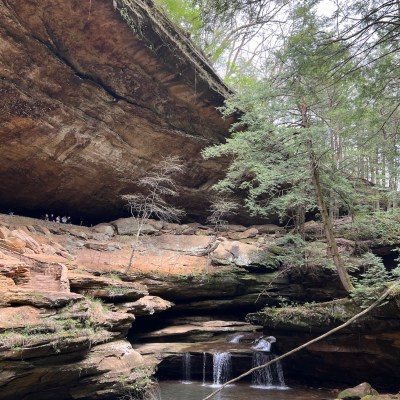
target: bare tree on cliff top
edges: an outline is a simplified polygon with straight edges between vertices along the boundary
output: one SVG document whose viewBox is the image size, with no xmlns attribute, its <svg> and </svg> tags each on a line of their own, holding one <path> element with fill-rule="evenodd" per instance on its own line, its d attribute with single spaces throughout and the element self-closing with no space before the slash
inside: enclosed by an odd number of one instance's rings
<svg viewBox="0 0 400 400">
<path fill-rule="evenodd" d="M 172 156 L 167 156 L 145 176 L 138 180 L 138 184 L 142 189 L 143 193 L 133 194 L 129 194 L 121 196 L 127 203 L 131 214 L 135 219 L 137 230 L 135 238 L 132 244 L 132 249 L 129 261 L 125 273 L 128 273 L 132 266 L 135 254 L 140 242 L 140 238 L 142 231 L 144 225 L 149 218 L 154 217 L 160 220 L 171 222 L 176 221 L 177 223 L 184 214 L 184 211 L 168 203 L 168 199 L 178 195 L 177 187 L 175 179 L 177 175 L 182 174 L 185 168 L 180 158 Z"/>
</svg>

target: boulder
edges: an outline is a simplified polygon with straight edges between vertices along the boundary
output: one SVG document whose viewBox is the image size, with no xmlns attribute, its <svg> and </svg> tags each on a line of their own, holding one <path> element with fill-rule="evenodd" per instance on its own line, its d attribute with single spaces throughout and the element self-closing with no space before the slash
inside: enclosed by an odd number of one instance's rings
<svg viewBox="0 0 400 400">
<path fill-rule="evenodd" d="M 133 236 L 137 234 L 139 227 L 139 223 L 135 218 L 131 217 L 132 218 L 121 218 L 115 221 L 110 222 L 116 228 L 118 235 L 131 235 Z M 159 232 L 159 230 L 149 223 L 144 223 L 140 230 L 141 234 L 148 234 L 150 235 Z"/>
<path fill-rule="evenodd" d="M 152 226 L 156 229 L 159 230 L 163 229 L 163 228 L 166 223 L 167 222 L 163 221 L 150 219 L 148 221 L 147 219 L 147 224 L 151 225 Z"/>
<path fill-rule="evenodd" d="M 255 228 L 260 232 L 258 233 L 267 234 L 274 234 L 278 233 L 281 234 L 285 232 L 285 230 L 284 228 L 274 224 L 266 224 L 262 225 L 255 225 L 250 228 Z"/>
<path fill-rule="evenodd" d="M 276 262 L 271 254 L 265 249 L 253 244 L 249 244 L 238 241 L 222 240 L 219 245 L 211 254 L 211 259 L 214 264 L 221 265 L 225 265 L 234 264 L 238 266 L 243 266 L 247 267 L 253 265 L 272 266 L 276 266 Z"/>
<path fill-rule="evenodd" d="M 360 400 L 365 397 L 369 395 L 370 395 L 374 396 L 380 394 L 374 389 L 373 389 L 369 383 L 364 382 L 352 388 L 347 389 L 339 393 L 338 398 L 338 399 L 345 400 Z"/>
<path fill-rule="evenodd" d="M 110 237 L 114 236 L 115 232 L 115 228 L 110 224 L 102 224 L 104 223 L 96 225 L 92 229 L 92 231 L 95 233 L 101 234 L 105 236 Z"/>
<path fill-rule="evenodd" d="M 227 224 L 221 226 L 220 229 L 221 232 L 227 232 L 231 233 L 236 232 L 243 232 L 247 229 L 246 227 L 242 225 L 237 225 Z"/>
<path fill-rule="evenodd" d="M 80 239 L 87 240 L 88 238 L 88 234 L 81 230 L 77 229 L 69 229 L 67 232 L 71 235 L 76 237 Z"/>
<path fill-rule="evenodd" d="M 250 228 L 242 232 L 237 232 L 229 233 L 228 236 L 230 239 L 235 240 L 241 240 L 255 237 L 259 232 L 258 229 L 254 228 Z"/>
<path fill-rule="evenodd" d="M 182 235 L 164 234 L 158 237 L 147 238 L 145 244 L 150 247 L 165 250 L 169 250 L 183 253 L 188 254 L 198 254 L 205 250 L 210 243 L 210 237 L 206 236 L 188 235 Z"/>
<path fill-rule="evenodd" d="M 307 221 L 304 225 L 304 233 L 306 238 L 309 239 L 316 239 L 320 238 L 324 236 L 324 230 L 323 225 L 321 222 L 313 221 Z"/>
<path fill-rule="evenodd" d="M 162 232 L 166 233 L 170 233 L 178 235 L 182 234 L 189 226 L 187 225 L 183 225 L 175 223 L 169 223 L 165 222 L 162 229 Z"/>
<path fill-rule="evenodd" d="M 163 299 L 157 296 L 145 296 L 134 302 L 124 303 L 119 304 L 118 307 L 127 311 L 128 312 L 132 312 L 135 316 L 150 315 L 166 310 L 174 306 L 174 303 Z"/>
</svg>

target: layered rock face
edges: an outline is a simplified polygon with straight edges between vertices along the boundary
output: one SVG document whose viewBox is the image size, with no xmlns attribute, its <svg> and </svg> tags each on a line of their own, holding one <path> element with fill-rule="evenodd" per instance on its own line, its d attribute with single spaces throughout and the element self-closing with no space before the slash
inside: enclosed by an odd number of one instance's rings
<svg viewBox="0 0 400 400">
<path fill-rule="evenodd" d="M 227 225 L 217 238 L 213 228 L 196 224 L 180 225 L 148 220 L 145 225 L 146 235 L 141 236 L 130 269 L 127 265 L 138 227 L 133 218 L 118 220 L 91 228 L 43 221 L 18 216 L 0 215 L 0 377 L 0 386 L 3 399 L 55 399 L 107 399 L 142 390 L 149 384 L 154 368 L 158 366 L 160 377 L 180 378 L 182 353 L 189 352 L 193 355 L 195 376 L 201 379 L 203 355 L 227 350 L 239 359 L 237 375 L 250 368 L 253 341 L 263 335 L 277 337 L 272 351 L 285 352 L 341 323 L 358 311 L 350 301 L 331 301 L 341 295 L 338 280 L 333 272 L 319 263 L 326 259 L 312 255 L 324 251 L 324 243 L 317 241 L 310 249 L 309 264 L 285 274 L 279 269 L 282 253 L 290 251 L 291 244 L 279 226 L 263 225 L 248 227 Z M 379 389 L 395 388 L 400 356 L 398 330 L 400 325 L 398 299 L 397 295 L 385 307 L 379 308 L 360 323 L 341 333 L 296 354 L 284 366 L 287 382 L 336 386 L 355 383 L 367 379 Z M 339 240 L 341 250 L 355 267 L 360 260 L 353 256 L 359 247 L 349 239 Z M 312 302 L 301 307 L 275 308 L 283 301 Z M 319 238 L 320 226 L 307 226 L 306 234 Z M 229 342 L 236 335 L 246 337 L 245 343 Z M 243 322 L 247 313 L 248 323 Z"/>
<path fill-rule="evenodd" d="M 180 156 L 187 167 L 185 176 L 180 180 L 180 203 L 189 206 L 188 213 L 198 215 L 205 207 L 207 190 L 220 174 L 221 166 L 217 162 L 201 160 L 200 151 L 204 146 L 221 141 L 227 134 L 229 121 L 222 119 L 216 107 L 221 106 L 227 91 L 207 63 L 182 34 L 175 32 L 165 19 L 145 2 L 117 2 L 116 10 L 111 0 L 91 1 L 0 1 L 0 94 L 1 98 L 0 129 L 0 177 L 2 193 L 0 207 L 7 210 L 54 211 L 104 220 L 122 213 L 121 195 L 137 190 L 135 181 L 158 163 L 164 155 Z"/>
<path fill-rule="evenodd" d="M 270 234 L 259 234 L 257 228 L 232 227 L 217 240 L 212 229 L 198 224 L 178 225 L 149 220 L 147 226 L 148 235 L 142 237 L 131 268 L 127 272 L 127 264 L 137 227 L 133 219 L 119 220 L 91 228 L 41 221 L 25 217 L 0 215 L 0 369 L 0 383 L 2 399 L 55 399 L 109 399 L 129 393 L 135 396 L 149 384 L 155 368 L 164 358 L 179 364 L 182 352 L 193 351 L 200 355 L 205 351 L 213 352 L 231 348 L 247 360 L 241 367 L 251 366 L 250 345 L 241 346 L 229 344 L 226 339 L 236 333 L 249 334 L 252 339 L 261 335 L 261 327 L 237 321 L 236 310 L 257 310 L 291 291 L 296 292 L 296 284 L 291 290 L 289 282 L 276 276 L 276 272 L 268 272 L 267 266 L 274 263 L 270 258 L 263 259 L 275 237 L 281 235 L 279 227 L 271 227 Z M 242 264 L 251 265 L 258 271 L 247 271 Z M 158 312 L 165 312 L 165 319 L 153 315 Z M 204 311 L 202 318 L 195 316 L 200 310 Z M 268 293 L 259 294 L 268 285 Z M 127 335 L 134 345 L 126 340 Z"/>
<path fill-rule="evenodd" d="M 109 398 L 117 394 L 131 393 L 138 394 L 146 387 L 153 370 L 125 338 L 135 318 L 133 313 L 134 307 L 128 310 L 112 310 L 112 304 L 103 304 L 98 298 L 122 298 L 128 301 L 135 301 L 147 295 L 147 290 L 142 285 L 126 282 L 115 282 L 111 279 L 86 276 L 86 290 L 81 294 L 70 292 L 68 267 L 61 263 L 63 257 L 54 254 L 60 250 L 61 245 L 45 244 L 45 240 L 24 229 L 26 241 L 20 240 L 19 254 L 13 246 L 13 230 L 1 241 L 0 264 L 0 380 L 2 399 L 82 399 Z M 25 246 L 36 243 L 36 252 Z M 41 253 L 53 248 L 53 255 Z M 7 228 L 2 226 L 3 235 L 7 233 Z"/>
</svg>

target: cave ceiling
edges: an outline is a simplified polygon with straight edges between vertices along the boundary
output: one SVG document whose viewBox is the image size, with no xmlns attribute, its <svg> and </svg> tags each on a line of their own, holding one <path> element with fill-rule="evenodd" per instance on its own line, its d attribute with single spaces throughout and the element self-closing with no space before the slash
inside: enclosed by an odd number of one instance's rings
<svg viewBox="0 0 400 400">
<path fill-rule="evenodd" d="M 204 58 L 181 32 L 177 32 L 148 2 L 111 0 L 0 0 L 0 175 L 1 193 L 0 206 L 2 210 L 47 211 L 81 215 L 103 221 L 121 215 L 123 207 L 119 196 L 139 190 L 135 182 L 167 155 L 180 156 L 187 167 L 185 175 L 179 179 L 179 205 L 184 206 L 192 219 L 205 214 L 211 185 L 219 179 L 225 166 L 222 160 L 202 160 L 200 152 L 205 146 L 223 141 L 227 137 L 230 121 L 222 118 L 218 110 L 229 92 Z"/>
</svg>

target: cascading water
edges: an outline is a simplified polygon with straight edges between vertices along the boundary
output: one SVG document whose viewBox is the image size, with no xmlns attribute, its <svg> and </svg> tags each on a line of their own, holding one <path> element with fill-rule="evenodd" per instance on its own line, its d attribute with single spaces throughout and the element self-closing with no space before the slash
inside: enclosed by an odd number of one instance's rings
<svg viewBox="0 0 400 400">
<path fill-rule="evenodd" d="M 232 338 L 227 342 L 231 343 L 236 344 L 240 343 L 240 339 L 245 336 L 242 333 L 241 335 L 237 335 Z"/>
<path fill-rule="evenodd" d="M 255 370 L 252 374 L 252 382 L 254 386 L 266 388 L 278 388 L 282 389 L 286 388 L 284 378 L 282 366 L 279 360 L 274 363 L 264 368 Z M 272 343 L 276 343 L 276 338 L 272 336 L 266 337 L 268 338 L 261 337 L 257 340 L 255 346 L 252 347 L 254 351 L 252 361 L 253 367 L 257 367 L 267 363 L 275 358 L 275 355 L 270 353 Z"/>
<path fill-rule="evenodd" d="M 232 371 L 231 354 L 228 352 L 223 352 L 219 353 L 213 353 L 213 385 L 220 385 L 226 382 L 230 379 Z"/>
<path fill-rule="evenodd" d="M 183 377 L 182 382 L 186 384 L 191 383 L 191 354 L 188 352 L 182 354 L 182 376 Z"/>
<path fill-rule="evenodd" d="M 252 373 L 252 382 L 253 386 L 267 388 L 278 388 L 283 389 L 287 388 L 285 384 L 282 366 L 279 360 L 269 366 L 262 368 L 257 370 Z M 253 367 L 257 367 L 266 363 L 274 359 L 275 355 L 266 353 L 262 351 L 257 351 L 253 353 Z"/>
<path fill-rule="evenodd" d="M 268 352 L 270 351 L 271 347 L 271 342 L 268 341 L 264 339 L 260 339 L 255 346 L 252 347 L 252 349 L 263 352 L 263 351 Z"/>
</svg>

